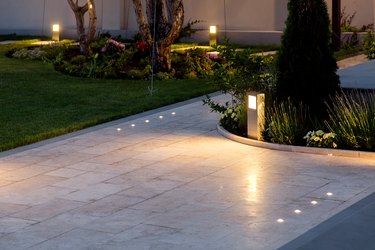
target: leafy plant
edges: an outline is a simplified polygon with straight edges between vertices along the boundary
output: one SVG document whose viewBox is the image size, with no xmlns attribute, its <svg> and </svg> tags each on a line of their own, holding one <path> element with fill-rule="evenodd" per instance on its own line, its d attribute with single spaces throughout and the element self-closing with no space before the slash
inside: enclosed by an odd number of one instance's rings
<svg viewBox="0 0 375 250">
<path fill-rule="evenodd" d="M 327 133 L 326 134 L 323 130 L 320 130 L 316 131 L 310 131 L 302 138 L 305 139 L 307 142 L 307 146 L 316 147 L 333 148 L 337 148 L 337 145 L 335 141 L 335 134 L 331 132 Z"/>
<path fill-rule="evenodd" d="M 220 104 L 215 102 L 208 97 L 202 102 L 210 107 L 212 112 L 217 112 L 221 114 L 220 123 L 224 128 L 230 132 L 240 136 L 247 136 L 247 111 L 245 103 L 241 102 L 238 102 L 234 100 L 231 102 L 227 102 L 224 104 Z"/>
<path fill-rule="evenodd" d="M 336 96 L 332 101 L 332 106 L 328 106 L 329 118 L 326 122 L 326 126 L 333 132 L 336 134 L 337 140 L 340 147 L 368 150 L 375 150 L 375 93 L 366 93 L 356 91 L 348 93 L 344 93 L 340 96 Z"/>
</svg>

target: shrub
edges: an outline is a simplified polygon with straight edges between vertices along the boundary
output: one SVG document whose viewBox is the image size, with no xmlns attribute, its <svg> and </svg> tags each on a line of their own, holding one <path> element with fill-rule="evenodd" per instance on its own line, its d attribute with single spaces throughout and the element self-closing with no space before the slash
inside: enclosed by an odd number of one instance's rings
<svg viewBox="0 0 375 250">
<path fill-rule="evenodd" d="M 366 54 L 368 59 L 373 60 L 371 59 L 375 59 L 375 35 L 373 31 L 369 30 L 366 35 L 364 39 L 363 48 L 364 46 L 365 54 Z"/>
<path fill-rule="evenodd" d="M 216 65 L 214 60 L 212 60 L 209 56 L 204 50 L 200 49 L 190 49 L 185 52 L 184 56 L 184 60 L 180 61 L 180 67 L 182 67 L 184 74 L 184 75 L 188 75 L 192 74 L 190 73 L 194 71 L 196 76 L 202 78 L 207 78 L 214 75 L 215 65 Z"/>
<path fill-rule="evenodd" d="M 326 3 L 322 0 L 290 0 L 288 4 L 289 14 L 286 23 L 286 27 L 282 39 L 282 43 L 278 53 L 277 68 L 276 97 L 280 101 L 286 101 L 289 97 L 296 104 L 302 102 L 310 108 L 310 112 L 323 117 L 327 114 L 325 102 L 339 90 L 339 78 L 336 73 L 337 65 L 330 47 L 331 33 L 329 27 L 329 20 Z"/>
<path fill-rule="evenodd" d="M 261 91 L 268 94 L 266 100 L 271 99 L 270 95 L 272 94 L 274 79 L 272 72 L 273 61 L 273 57 L 267 57 L 252 55 L 250 50 L 237 50 L 235 46 L 227 44 L 226 46 L 218 46 L 220 64 L 217 65 L 218 68 L 215 73 L 215 84 L 217 84 L 220 90 L 231 95 L 233 100 L 224 104 L 216 103 L 209 99 L 204 100 L 204 103 L 210 106 L 211 110 L 222 114 L 221 121 L 222 126 L 229 131 L 237 135 L 246 136 L 247 132 L 247 116 L 245 98 L 250 91 Z"/>
<path fill-rule="evenodd" d="M 12 56 L 15 58 L 26 59 L 36 60 L 37 59 L 42 59 L 45 54 L 47 54 L 39 47 L 35 47 L 37 48 L 32 48 L 30 49 L 24 48 L 20 50 L 14 52 Z"/>
<path fill-rule="evenodd" d="M 339 145 L 344 148 L 369 150 L 374 151 L 375 149 L 375 93 L 364 93 L 356 91 L 340 95 L 333 98 L 331 107 L 329 107 L 329 118 L 326 122 L 327 127 L 336 134 L 337 140 Z"/>
<path fill-rule="evenodd" d="M 268 128 L 264 132 L 264 138 L 269 141 L 276 143 L 291 145 L 304 145 L 303 137 L 308 129 L 309 118 L 307 109 L 303 107 L 302 103 L 295 107 L 294 103 L 290 100 L 280 103 L 276 103 L 271 107 L 267 109 L 266 118 L 266 123 L 268 124 Z"/>
<path fill-rule="evenodd" d="M 129 70 L 127 74 L 128 74 L 128 78 L 130 79 L 139 80 L 144 79 L 144 73 L 140 70 L 136 69 L 132 69 L 130 70 Z"/>
<path fill-rule="evenodd" d="M 224 104 L 220 104 L 212 101 L 208 96 L 203 102 L 211 108 L 211 111 L 221 113 L 220 123 L 225 129 L 234 134 L 241 136 L 247 136 L 247 111 L 246 106 L 244 102 L 237 102 L 234 100 L 231 102 L 227 102 Z"/>
<path fill-rule="evenodd" d="M 166 72 L 159 72 L 156 74 L 156 78 L 159 80 L 165 80 L 172 79 L 173 77 L 170 73 Z"/>
</svg>

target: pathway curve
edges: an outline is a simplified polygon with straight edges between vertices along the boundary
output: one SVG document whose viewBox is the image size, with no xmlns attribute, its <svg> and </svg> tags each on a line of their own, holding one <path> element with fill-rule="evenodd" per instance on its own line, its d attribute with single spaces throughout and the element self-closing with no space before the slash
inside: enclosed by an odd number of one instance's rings
<svg viewBox="0 0 375 250">
<path fill-rule="evenodd" d="M 172 106 L 99 126 L 70 135 L 1 154 L 0 163 L 0 249 L 174 249 L 276 249 L 354 203 L 374 192 L 375 162 L 368 160 L 283 152 L 257 148 L 233 142 L 222 137 L 216 131 L 217 115 L 210 113 L 199 98 L 187 103 Z M 214 98 L 224 101 L 227 97 L 222 95 Z"/>
</svg>

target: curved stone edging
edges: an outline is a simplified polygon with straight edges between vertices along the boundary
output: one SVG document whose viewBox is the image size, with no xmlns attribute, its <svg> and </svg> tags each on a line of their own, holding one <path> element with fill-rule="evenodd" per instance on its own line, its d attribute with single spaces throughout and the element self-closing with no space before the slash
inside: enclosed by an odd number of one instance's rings
<svg viewBox="0 0 375 250">
<path fill-rule="evenodd" d="M 255 140 L 235 135 L 229 132 L 222 127 L 218 123 L 217 128 L 218 132 L 223 136 L 231 140 L 248 145 L 263 148 L 282 151 L 301 153 L 305 153 L 322 155 L 337 156 L 351 157 L 356 158 L 371 159 L 375 159 L 375 152 L 371 152 L 348 150 L 336 149 L 322 148 L 308 147 L 277 144 Z"/>
</svg>

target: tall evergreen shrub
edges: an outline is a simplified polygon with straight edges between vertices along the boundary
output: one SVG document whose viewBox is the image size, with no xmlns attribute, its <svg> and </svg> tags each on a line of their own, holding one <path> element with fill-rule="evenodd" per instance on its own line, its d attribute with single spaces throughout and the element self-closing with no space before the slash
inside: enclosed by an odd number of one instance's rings
<svg viewBox="0 0 375 250">
<path fill-rule="evenodd" d="M 285 101 L 290 97 L 293 103 L 302 103 L 309 107 L 310 111 L 317 115 L 322 116 L 327 115 L 325 101 L 330 101 L 328 97 L 334 95 L 339 89 L 340 84 L 338 75 L 336 73 L 337 65 L 330 47 L 331 40 L 330 23 L 326 4 L 324 0 L 289 0 L 288 7 L 289 12 L 284 33 L 282 37 L 282 43 L 278 53 L 277 70 L 276 96 L 278 101 Z"/>
</svg>

